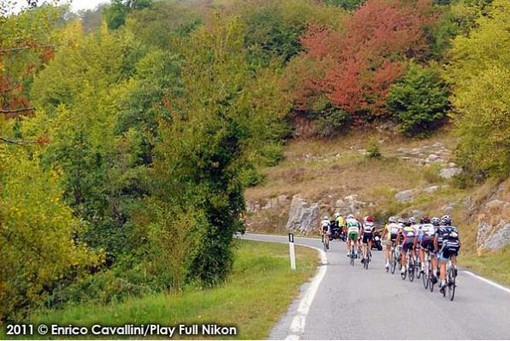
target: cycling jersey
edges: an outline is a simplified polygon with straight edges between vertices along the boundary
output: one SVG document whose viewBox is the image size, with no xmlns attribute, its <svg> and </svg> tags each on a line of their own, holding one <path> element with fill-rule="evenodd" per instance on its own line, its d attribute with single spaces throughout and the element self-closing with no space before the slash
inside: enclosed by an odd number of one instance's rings
<svg viewBox="0 0 510 341">
<path fill-rule="evenodd" d="M 431 238 L 434 236 L 435 232 L 435 227 L 433 224 L 427 223 L 428 224 L 423 224 L 419 226 L 422 228 L 420 228 L 422 236 L 425 238 Z"/>
<path fill-rule="evenodd" d="M 385 228 L 388 232 L 387 234 L 387 238 L 388 240 L 392 240 L 396 239 L 396 237 L 400 229 L 400 225 L 397 223 L 388 223 Z"/>
<path fill-rule="evenodd" d="M 339 228 L 340 227 L 344 227 L 345 225 L 345 219 L 341 216 L 337 217 L 336 220 Z"/>
<path fill-rule="evenodd" d="M 453 226 L 440 226 L 437 230 L 436 234 L 438 238 L 438 245 L 440 249 L 439 257 L 444 261 L 446 261 L 450 255 L 457 255 L 460 248 L 459 234 L 457 228 Z"/>
<path fill-rule="evenodd" d="M 346 221 L 346 225 L 348 233 L 355 232 L 359 232 L 360 224 L 356 219 L 347 219 Z"/>
<path fill-rule="evenodd" d="M 330 225 L 330 221 L 326 219 L 324 219 L 323 221 L 322 219 L 321 226 L 322 224 L 322 229 L 325 231 L 329 229 Z"/>
<path fill-rule="evenodd" d="M 405 226 L 402 228 L 402 232 L 405 239 L 412 239 L 416 236 L 416 232 L 413 226 Z"/>
<path fill-rule="evenodd" d="M 445 240 L 457 240 L 458 242 L 459 237 L 458 232 L 456 227 L 452 226 L 440 226 L 436 231 L 435 235 L 437 235 L 439 248 L 441 248 Z"/>
<path fill-rule="evenodd" d="M 365 234 L 369 234 L 373 233 L 374 227 L 375 229 L 375 224 L 372 222 L 365 222 L 363 226 L 363 231 Z"/>
</svg>

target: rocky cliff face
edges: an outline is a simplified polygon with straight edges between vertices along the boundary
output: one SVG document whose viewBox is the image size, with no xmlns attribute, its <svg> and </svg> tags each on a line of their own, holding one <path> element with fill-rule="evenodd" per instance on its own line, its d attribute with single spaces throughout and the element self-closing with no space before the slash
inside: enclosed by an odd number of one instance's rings
<svg viewBox="0 0 510 341">
<path fill-rule="evenodd" d="M 510 244 L 510 179 L 499 184 L 488 194 L 484 200 L 478 203 L 470 200 L 468 205 L 473 217 L 477 220 L 478 229 L 477 236 L 477 244 L 480 250 L 496 250 Z"/>
</svg>

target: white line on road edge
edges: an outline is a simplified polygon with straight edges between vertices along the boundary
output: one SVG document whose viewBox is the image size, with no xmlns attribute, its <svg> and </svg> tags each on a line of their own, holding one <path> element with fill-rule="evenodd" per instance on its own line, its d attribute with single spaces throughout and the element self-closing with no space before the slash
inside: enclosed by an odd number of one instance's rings
<svg viewBox="0 0 510 341">
<path fill-rule="evenodd" d="M 510 293 L 510 289 L 498 284 L 491 281 L 475 274 L 469 271 L 464 270 L 464 272 L 474 277 L 491 285 L 504 291 L 508 293 Z"/>
<path fill-rule="evenodd" d="M 327 258 L 326 253 L 322 250 L 318 248 L 306 245 L 300 244 L 295 244 L 298 245 L 313 248 L 319 251 L 321 259 L 321 265 L 317 274 L 313 279 L 303 298 L 301 300 L 296 315 L 293 319 L 290 326 L 289 333 L 285 340 L 299 340 L 304 332 L 306 318 L 313 300 L 321 282 L 326 274 L 327 266 Z"/>
</svg>

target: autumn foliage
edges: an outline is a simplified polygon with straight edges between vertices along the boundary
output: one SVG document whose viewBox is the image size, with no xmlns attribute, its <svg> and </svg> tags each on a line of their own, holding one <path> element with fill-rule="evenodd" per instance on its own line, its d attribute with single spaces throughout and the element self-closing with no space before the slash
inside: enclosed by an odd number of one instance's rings
<svg viewBox="0 0 510 341">
<path fill-rule="evenodd" d="M 434 24 L 436 16 L 430 0 L 409 1 L 401 0 L 370 0 L 353 13 L 346 23 L 344 32 L 340 33 L 318 25 L 311 25 L 301 41 L 306 51 L 295 62 L 289 71 L 297 73 L 286 78 L 294 78 L 294 84 L 289 87 L 293 96 L 295 109 L 305 111 L 310 108 L 318 96 L 325 95 L 334 106 L 351 114 L 358 123 L 362 120 L 388 115 L 385 107 L 386 97 L 392 84 L 405 73 L 407 62 L 410 58 L 420 59 L 429 47 L 425 28 Z M 302 68 L 302 64 L 311 65 L 317 70 L 311 72 L 309 68 Z M 299 71 L 304 71 L 300 80 Z"/>
</svg>

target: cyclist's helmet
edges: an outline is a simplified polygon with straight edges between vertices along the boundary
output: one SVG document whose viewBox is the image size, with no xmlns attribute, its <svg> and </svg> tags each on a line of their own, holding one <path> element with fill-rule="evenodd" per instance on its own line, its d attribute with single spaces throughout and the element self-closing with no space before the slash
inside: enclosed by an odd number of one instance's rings
<svg viewBox="0 0 510 341">
<path fill-rule="evenodd" d="M 407 226 L 411 226 L 411 224 L 410 220 L 404 220 L 403 225 L 409 227 Z"/>
<path fill-rule="evenodd" d="M 416 224 L 416 221 L 414 217 L 410 217 L 408 220 L 408 221 L 410 224 L 411 225 Z"/>
<path fill-rule="evenodd" d="M 366 222 L 373 222 L 373 218 L 370 216 L 366 216 L 365 219 Z"/>
<path fill-rule="evenodd" d="M 395 223 L 397 222 L 397 218 L 394 216 L 390 216 L 388 220 L 389 223 Z"/>
<path fill-rule="evenodd" d="M 329 220 L 329 217 L 326 215 L 324 215 L 323 218 L 325 220 Z"/>
<path fill-rule="evenodd" d="M 354 215 L 353 214 L 349 214 L 347 217 L 347 219 L 354 219 Z"/>
<path fill-rule="evenodd" d="M 446 226 L 450 226 L 452 224 L 452 220 L 450 216 L 446 215 L 444 215 L 441 219 L 441 224 Z"/>
<path fill-rule="evenodd" d="M 431 222 L 431 221 L 426 215 L 424 218 L 423 216 L 420 220 L 420 224 L 427 224 Z"/>
<path fill-rule="evenodd" d="M 340 213 L 336 212 L 334 216 L 336 217 L 334 218 L 338 218 L 340 215 Z"/>
<path fill-rule="evenodd" d="M 397 220 L 398 223 L 403 224 L 405 223 L 405 220 L 403 218 L 399 217 Z"/>
<path fill-rule="evenodd" d="M 434 217 L 431 219 L 431 223 L 435 226 L 439 226 L 440 224 L 440 219 L 438 217 Z"/>
</svg>

